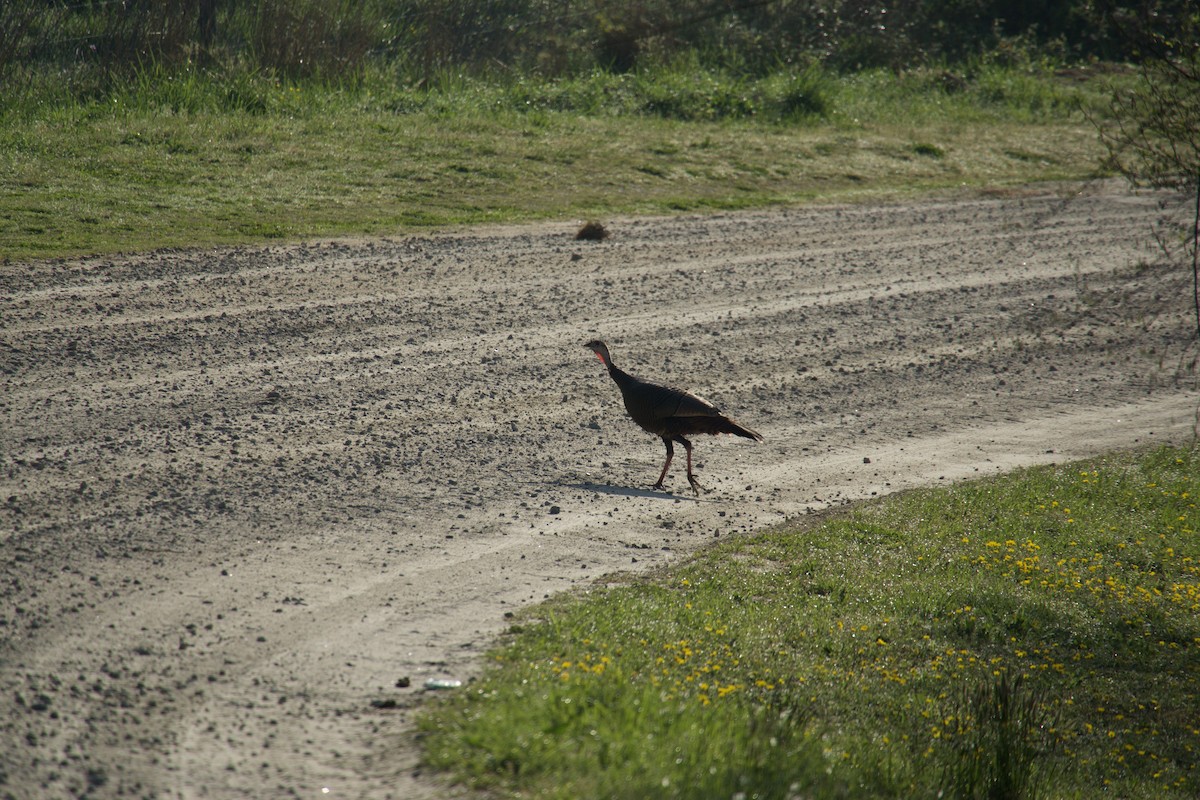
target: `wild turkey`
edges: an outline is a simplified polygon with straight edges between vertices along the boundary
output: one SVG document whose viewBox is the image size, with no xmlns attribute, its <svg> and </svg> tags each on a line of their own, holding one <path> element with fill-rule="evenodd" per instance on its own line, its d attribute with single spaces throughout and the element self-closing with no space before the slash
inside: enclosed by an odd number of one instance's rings
<svg viewBox="0 0 1200 800">
<path fill-rule="evenodd" d="M 762 435 L 742 426 L 725 416 L 711 403 L 689 392 L 648 382 L 629 375 L 613 364 L 606 344 L 599 340 L 592 340 L 583 345 L 593 351 L 607 368 L 609 374 L 618 385 L 630 417 L 645 430 L 662 438 L 666 449 L 666 460 L 654 488 L 661 489 L 674 454 L 673 442 L 680 442 L 687 452 L 687 478 L 694 494 L 698 495 L 701 488 L 693 472 L 692 461 L 692 444 L 684 435 L 729 433 L 762 442 Z"/>
</svg>

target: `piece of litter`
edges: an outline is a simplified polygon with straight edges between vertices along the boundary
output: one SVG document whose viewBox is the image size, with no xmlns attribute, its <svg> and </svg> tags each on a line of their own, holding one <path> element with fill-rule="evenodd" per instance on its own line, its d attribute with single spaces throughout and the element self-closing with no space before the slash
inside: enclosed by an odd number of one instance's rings
<svg viewBox="0 0 1200 800">
<path fill-rule="evenodd" d="M 458 680 L 430 679 L 423 684 L 427 690 L 440 690 L 457 688 L 461 687 L 462 682 Z"/>
</svg>

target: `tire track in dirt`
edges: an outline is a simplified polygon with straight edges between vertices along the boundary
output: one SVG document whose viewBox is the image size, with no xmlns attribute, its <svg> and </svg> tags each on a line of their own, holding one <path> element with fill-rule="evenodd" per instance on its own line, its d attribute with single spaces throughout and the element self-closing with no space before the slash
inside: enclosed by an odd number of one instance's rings
<svg viewBox="0 0 1200 800">
<path fill-rule="evenodd" d="M 440 236 L 0 265 L 0 642 L 0 791 L 19 797 L 140 797 L 445 796 L 426 778 L 416 778 L 409 717 L 427 677 L 468 677 L 510 610 L 611 572 L 667 565 L 707 541 L 871 495 L 1194 434 L 1197 403 L 1187 274 L 1160 262 L 1151 227 L 1187 212 L 1167 198 L 1101 184 L 960 200 L 611 221 L 612 240 L 576 244 L 571 225 L 513 226 Z M 633 373 L 687 386 L 765 434 L 765 445 L 715 439 L 698 442 L 698 472 L 710 495 L 652 493 L 662 447 L 624 418 L 616 391 L 581 343 L 595 334 L 607 337 L 617 363 Z"/>
</svg>

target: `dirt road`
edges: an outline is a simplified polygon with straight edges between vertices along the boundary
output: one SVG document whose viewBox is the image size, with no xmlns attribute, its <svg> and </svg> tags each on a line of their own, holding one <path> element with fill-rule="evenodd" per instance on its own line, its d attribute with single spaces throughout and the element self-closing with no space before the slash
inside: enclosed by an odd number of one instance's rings
<svg viewBox="0 0 1200 800">
<path fill-rule="evenodd" d="M 1189 274 L 1166 266 L 1151 231 L 1163 216 L 1183 219 L 1186 209 L 1111 183 L 939 201 L 608 222 L 613 237 L 597 244 L 572 241 L 577 222 L 387 240 L 203 252 L 170 252 L 120 259 L 0 265 L 0 798 L 442 797 L 416 766 L 408 720 L 428 678 L 468 679 L 509 611 L 613 572 L 670 564 L 707 542 L 858 498 L 1193 435 L 1198 421 Z M 617 363 L 634 374 L 692 388 L 767 437 L 762 445 L 728 437 L 698 440 L 698 475 L 711 492 L 693 500 L 678 463 L 665 493 L 648 491 L 661 465 L 662 445 L 625 418 L 615 387 L 582 342 L 604 336 Z"/>
</svg>

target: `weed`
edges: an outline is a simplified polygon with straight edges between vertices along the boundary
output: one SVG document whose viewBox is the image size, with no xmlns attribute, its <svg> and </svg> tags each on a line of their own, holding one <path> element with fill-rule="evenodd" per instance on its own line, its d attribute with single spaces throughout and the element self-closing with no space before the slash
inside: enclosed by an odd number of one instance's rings
<svg viewBox="0 0 1200 800">
<path fill-rule="evenodd" d="M 1037 797 L 1048 780 L 1047 768 L 1058 745 L 1056 730 L 1057 719 L 1052 697 L 1044 688 L 1034 689 L 1024 674 L 1014 677 L 1007 671 L 1000 671 L 998 675 L 988 676 L 962 688 L 951 718 L 955 731 L 946 734 L 950 759 L 943 769 L 941 788 L 942 795 L 967 800 L 1014 800 Z"/>
</svg>

